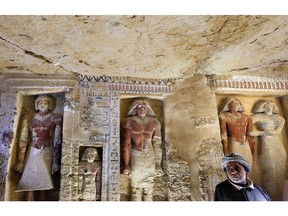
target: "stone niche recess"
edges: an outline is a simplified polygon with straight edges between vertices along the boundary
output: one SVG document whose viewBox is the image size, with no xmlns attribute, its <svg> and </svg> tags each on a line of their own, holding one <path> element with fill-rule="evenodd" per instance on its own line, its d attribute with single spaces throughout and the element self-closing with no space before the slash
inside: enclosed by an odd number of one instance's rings
<svg viewBox="0 0 288 216">
<path fill-rule="evenodd" d="M 55 105 L 53 113 L 63 117 L 65 104 L 73 95 L 73 89 L 77 84 L 75 76 L 61 76 L 62 79 L 54 75 L 46 76 L 39 76 L 24 74 L 20 77 L 13 74 L 5 76 L 2 76 L 0 80 L 1 83 L 0 92 L 1 101 L 6 101 L 1 107 L 2 113 L 0 117 L 0 126 L 1 130 L 0 135 L 1 139 L 0 140 L 1 151 L 0 160 L 1 162 L 0 171 L 0 200 L 13 201 L 19 201 L 24 200 L 24 192 L 15 192 L 21 176 L 22 174 L 14 170 L 16 164 L 18 159 L 19 136 L 21 128 L 21 123 L 24 117 L 28 115 L 32 115 L 36 112 L 35 107 L 35 99 L 40 95 L 48 95 L 53 97 L 53 101 Z M 60 199 L 61 188 L 60 190 L 61 173 L 58 173 L 54 175 L 53 174 L 54 188 L 49 195 L 50 199 L 55 201 Z M 32 139 L 29 135 L 28 140 Z M 27 148 L 27 153 L 29 152 L 29 148 Z"/>
<path fill-rule="evenodd" d="M 253 118 L 253 130 L 262 132 L 265 131 L 271 131 L 272 134 L 268 135 L 260 135 L 256 136 L 256 153 L 258 161 L 252 166 L 252 170 L 249 176 L 252 180 L 261 185 L 266 189 L 274 201 L 281 201 L 283 198 L 283 184 L 287 177 L 287 155 L 288 149 L 287 136 L 288 122 L 287 124 L 288 104 L 288 80 L 280 78 L 266 78 L 252 77 L 248 78 L 238 77 L 212 77 L 214 76 L 208 78 L 208 82 L 211 88 L 215 91 L 216 95 L 218 114 L 223 110 L 223 103 L 227 97 L 237 97 L 241 102 L 245 111 L 243 112 Z M 271 101 L 276 107 L 275 111 L 278 112 L 271 115 L 265 115 L 264 108 L 260 105 L 266 103 L 266 101 Z M 285 122 L 282 128 L 281 123 L 282 117 Z"/>
<path fill-rule="evenodd" d="M 7 189 L 8 187 L 7 195 L 9 195 L 9 200 L 24 200 L 25 195 L 24 192 L 14 192 L 17 188 L 22 173 L 16 172 L 14 170 L 18 160 L 18 148 L 20 140 L 20 136 L 21 124 L 26 116 L 31 116 L 36 113 L 35 106 L 35 101 L 38 95 L 43 95 L 43 93 L 44 92 L 39 93 L 35 95 L 27 95 L 23 93 L 18 93 L 17 108 L 17 113 L 16 117 L 18 126 L 15 131 L 15 137 L 14 141 L 15 141 L 11 147 L 9 163 L 8 176 L 9 181 L 7 183 Z M 55 104 L 55 108 L 52 112 L 63 117 L 65 96 L 64 92 L 54 93 L 48 93 L 47 91 L 44 95 L 48 95 L 53 98 Z M 49 195 L 49 199 L 53 201 L 59 200 L 60 186 L 60 173 L 56 173 L 52 175 L 54 184 L 54 188 Z M 29 153 L 29 141 L 26 150 L 25 156 L 25 161 L 27 161 L 27 156 Z M 27 140 L 31 141 L 31 133 Z"/>
<path fill-rule="evenodd" d="M 162 146 L 162 167 L 165 175 L 156 178 L 153 197 L 153 201 L 213 201 L 215 185 L 226 178 L 220 167 L 223 152 L 222 148 L 218 115 L 221 109 L 223 99 L 228 96 L 234 96 L 240 99 L 245 109 L 246 114 L 253 116 L 252 110 L 257 101 L 266 99 L 272 101 L 278 106 L 280 115 L 287 119 L 288 99 L 288 81 L 284 79 L 233 77 L 222 77 L 195 75 L 182 80 L 167 79 L 163 80 L 157 80 L 134 78 L 129 78 L 77 76 L 73 77 L 57 76 L 36 76 L 26 75 L 20 79 L 12 75 L 8 77 L 1 77 L 0 138 L 0 200 L 23 200 L 23 193 L 14 192 L 21 175 L 14 171 L 17 155 L 17 151 L 21 118 L 26 112 L 31 113 L 35 112 L 34 107 L 35 98 L 40 94 L 48 94 L 54 97 L 57 103 L 54 112 L 63 115 L 63 119 L 61 163 L 61 172 L 55 176 L 55 190 L 51 191 L 51 200 L 68 201 L 83 201 L 82 185 L 83 179 L 83 154 L 86 148 L 95 148 L 99 156 L 95 161 L 101 169 L 101 193 L 98 201 L 130 201 L 130 180 L 122 174 L 121 135 L 120 125 L 126 116 L 132 102 L 136 99 L 143 98 L 147 99 L 161 124 Z M 268 186 L 274 184 L 276 192 L 272 194 L 274 200 L 281 200 L 282 192 L 280 188 L 286 178 L 287 171 L 280 172 L 277 179 L 273 182 L 269 182 Z M 266 180 L 261 174 L 265 173 L 264 164 L 259 163 L 258 167 L 254 167 L 250 177 L 256 182 L 263 184 Z M 284 149 L 281 153 L 286 170 L 287 166 L 286 154 L 287 150 L 287 121 L 279 136 Z M 259 157 L 263 149 L 259 138 L 257 138 L 257 148 Z M 92 194 L 85 194 L 89 199 L 93 200 Z"/>
</svg>

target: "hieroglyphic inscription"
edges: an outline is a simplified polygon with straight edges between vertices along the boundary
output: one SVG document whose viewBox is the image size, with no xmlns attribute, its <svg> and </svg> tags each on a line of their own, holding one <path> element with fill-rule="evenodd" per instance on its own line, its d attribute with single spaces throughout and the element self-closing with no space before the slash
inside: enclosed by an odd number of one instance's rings
<svg viewBox="0 0 288 216">
<path fill-rule="evenodd" d="M 203 117 L 197 118 L 191 117 L 191 121 L 194 125 L 196 128 L 201 127 L 208 125 L 215 124 L 216 122 L 216 118 L 207 117 Z"/>
<path fill-rule="evenodd" d="M 90 139 L 91 142 L 108 142 L 109 138 L 109 121 L 110 123 L 109 114 L 109 107 L 110 109 L 109 102 L 110 97 L 100 96 L 89 96 L 88 99 L 90 107 L 89 110 L 90 110 L 89 115 L 90 113 L 90 130 L 91 134 Z"/>
<path fill-rule="evenodd" d="M 120 106 L 120 98 L 118 94 L 114 94 L 111 98 L 110 105 L 110 116 L 111 114 L 110 123 L 110 168 L 109 172 L 111 179 L 110 177 L 109 186 L 109 200 L 113 201 L 117 201 L 119 200 L 120 178 L 120 141 L 119 139 L 120 135 L 120 131 L 119 127 L 120 123 L 120 118 L 119 114 Z"/>
</svg>

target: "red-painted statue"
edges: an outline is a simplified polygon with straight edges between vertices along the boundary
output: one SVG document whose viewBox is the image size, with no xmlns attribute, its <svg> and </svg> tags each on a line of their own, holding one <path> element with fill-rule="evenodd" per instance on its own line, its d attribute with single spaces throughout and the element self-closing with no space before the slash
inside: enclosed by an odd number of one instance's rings
<svg viewBox="0 0 288 216">
<path fill-rule="evenodd" d="M 244 156 L 248 161 L 252 164 L 257 161 L 257 153 L 255 149 L 256 147 L 256 141 L 255 137 L 249 135 L 253 130 L 253 121 L 251 117 L 243 113 L 244 109 L 239 99 L 235 97 L 227 97 L 224 102 L 224 106 L 222 110 L 219 115 L 221 135 L 222 142 L 224 155 L 228 154 L 230 152 L 234 152 Z"/>
<path fill-rule="evenodd" d="M 133 102 L 127 117 L 122 125 L 124 141 L 123 142 L 123 152 L 124 168 L 123 173 L 131 178 L 131 200 L 136 201 L 153 201 L 153 189 L 155 176 L 163 174 L 161 166 L 162 155 L 161 142 L 161 124 L 157 119 L 147 100 L 138 99 Z"/>
<path fill-rule="evenodd" d="M 14 169 L 17 171 L 23 173 L 18 185 L 16 192 L 26 191 L 25 200 L 49 200 L 47 191 L 54 188 L 52 174 L 59 172 L 60 168 L 61 147 L 62 139 L 62 116 L 51 112 L 54 108 L 54 104 L 52 98 L 46 95 L 42 95 L 37 98 L 35 102 L 35 108 L 37 112 L 31 119 L 27 116 L 23 119 L 21 127 L 18 151 L 18 162 Z M 28 143 L 31 137 L 32 141 L 31 144 Z M 27 156 L 27 163 L 26 161 Z"/>
</svg>

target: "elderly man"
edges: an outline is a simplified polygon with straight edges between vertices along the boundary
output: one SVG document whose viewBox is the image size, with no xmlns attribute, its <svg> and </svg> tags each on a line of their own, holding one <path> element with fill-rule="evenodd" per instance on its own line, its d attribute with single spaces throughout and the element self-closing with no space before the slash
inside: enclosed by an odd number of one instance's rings
<svg viewBox="0 0 288 216">
<path fill-rule="evenodd" d="M 215 189 L 214 201 L 271 201 L 271 198 L 264 188 L 254 183 L 247 177 L 251 170 L 251 167 L 249 163 L 246 159 L 239 155 L 234 153 L 229 153 L 223 157 L 221 166 L 223 171 L 227 174 L 227 180 L 224 181 L 218 184 Z"/>
</svg>

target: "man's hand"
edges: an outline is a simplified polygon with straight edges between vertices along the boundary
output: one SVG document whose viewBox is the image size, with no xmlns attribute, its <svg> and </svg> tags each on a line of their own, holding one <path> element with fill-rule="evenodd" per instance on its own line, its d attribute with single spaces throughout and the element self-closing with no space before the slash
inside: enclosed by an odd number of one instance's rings
<svg viewBox="0 0 288 216">
<path fill-rule="evenodd" d="M 164 173 L 162 169 L 161 165 L 157 165 L 156 163 L 156 176 L 159 176 L 157 177 L 164 175 Z"/>
<path fill-rule="evenodd" d="M 22 172 L 23 170 L 24 163 L 23 165 L 23 163 L 19 163 L 15 166 L 14 170 L 18 172 Z"/>
<path fill-rule="evenodd" d="M 131 177 L 131 172 L 130 168 L 126 168 L 125 170 L 124 168 L 123 174 L 129 176 L 127 177 Z"/>
<path fill-rule="evenodd" d="M 57 172 L 60 170 L 60 166 L 56 163 L 53 163 L 52 168 L 52 174 L 56 173 Z"/>
</svg>

